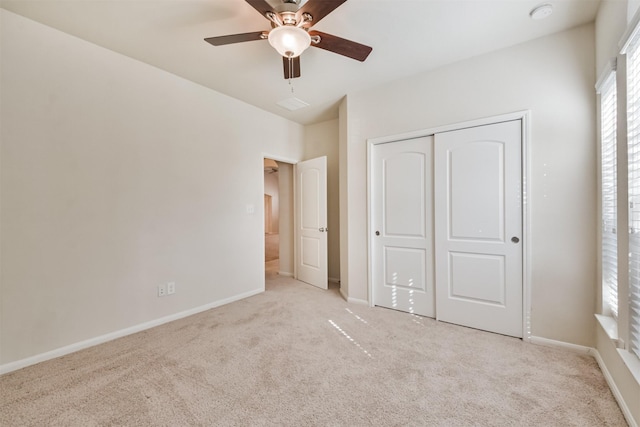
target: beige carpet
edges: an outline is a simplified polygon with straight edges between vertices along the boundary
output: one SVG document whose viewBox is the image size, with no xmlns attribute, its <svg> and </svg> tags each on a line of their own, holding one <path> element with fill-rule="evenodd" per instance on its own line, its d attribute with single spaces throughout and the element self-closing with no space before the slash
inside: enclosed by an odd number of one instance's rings
<svg viewBox="0 0 640 427">
<path fill-rule="evenodd" d="M 588 356 L 527 344 L 520 340 L 464 328 L 390 310 L 346 304 L 334 289 L 325 292 L 269 272 L 268 292 L 118 340 L 0 377 L 0 426 L 96 426 L 100 425 L 157 426 L 528 426 L 622 426 L 626 423 L 594 360 Z"/>
</svg>

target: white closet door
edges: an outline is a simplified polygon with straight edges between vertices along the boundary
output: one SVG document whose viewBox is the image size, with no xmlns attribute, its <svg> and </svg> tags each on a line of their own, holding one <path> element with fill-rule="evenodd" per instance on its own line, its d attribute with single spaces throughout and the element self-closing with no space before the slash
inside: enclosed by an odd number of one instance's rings
<svg viewBox="0 0 640 427">
<path fill-rule="evenodd" d="M 434 317 L 433 258 L 432 209 L 432 156 L 433 136 L 376 145 L 372 148 L 372 170 L 373 174 L 372 191 L 372 272 L 373 304 L 430 317 Z"/>
<path fill-rule="evenodd" d="M 522 293 L 522 251 L 521 124 L 519 120 L 443 133 L 435 136 L 434 160 L 436 295 L 437 318 L 443 321 L 522 338 Z"/>
</svg>

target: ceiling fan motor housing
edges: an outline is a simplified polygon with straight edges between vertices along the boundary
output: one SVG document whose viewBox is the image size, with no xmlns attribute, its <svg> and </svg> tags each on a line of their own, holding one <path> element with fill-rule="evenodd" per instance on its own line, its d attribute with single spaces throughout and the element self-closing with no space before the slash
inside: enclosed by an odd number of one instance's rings
<svg viewBox="0 0 640 427">
<path fill-rule="evenodd" d="M 282 0 L 276 2 L 273 6 L 274 10 L 279 13 L 287 12 L 296 13 L 299 9 L 300 0 Z"/>
<path fill-rule="evenodd" d="M 292 12 L 281 12 L 280 14 L 282 21 L 284 25 L 297 25 L 296 13 Z"/>
</svg>

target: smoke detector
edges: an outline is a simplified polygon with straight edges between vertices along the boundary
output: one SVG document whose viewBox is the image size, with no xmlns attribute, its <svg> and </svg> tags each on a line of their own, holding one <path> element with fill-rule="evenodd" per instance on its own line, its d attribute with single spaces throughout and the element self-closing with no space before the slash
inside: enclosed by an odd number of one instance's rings
<svg viewBox="0 0 640 427">
<path fill-rule="evenodd" d="M 530 14 L 529 14 L 532 19 L 537 20 L 541 20 L 546 18 L 550 16 L 553 12 L 553 6 L 550 4 L 544 4 L 539 6 L 538 6 L 531 10 Z"/>
</svg>

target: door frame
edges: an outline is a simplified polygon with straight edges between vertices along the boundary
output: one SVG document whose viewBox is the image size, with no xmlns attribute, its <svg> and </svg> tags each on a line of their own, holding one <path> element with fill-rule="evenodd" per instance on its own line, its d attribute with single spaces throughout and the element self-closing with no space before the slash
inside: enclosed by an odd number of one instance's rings
<svg viewBox="0 0 640 427">
<path fill-rule="evenodd" d="M 531 192 L 530 160 L 531 158 L 529 150 L 531 137 L 531 110 L 524 110 L 441 126 L 404 133 L 367 139 L 367 264 L 368 300 L 369 306 L 373 307 L 374 298 L 373 277 L 373 212 L 373 149 L 375 145 L 434 135 L 440 133 L 516 120 L 521 120 L 522 126 L 521 144 L 522 162 L 522 235 L 522 261 L 523 307 L 522 332 L 523 340 L 531 341 L 531 252 L 531 204 L 529 196 Z"/>
</svg>

